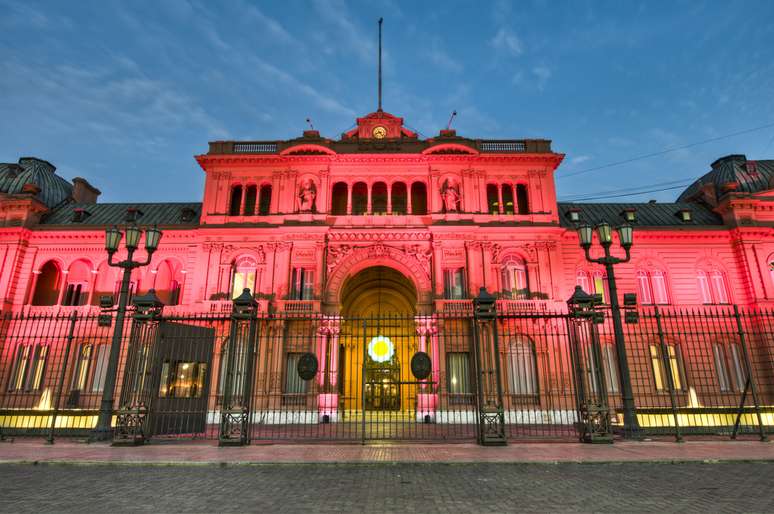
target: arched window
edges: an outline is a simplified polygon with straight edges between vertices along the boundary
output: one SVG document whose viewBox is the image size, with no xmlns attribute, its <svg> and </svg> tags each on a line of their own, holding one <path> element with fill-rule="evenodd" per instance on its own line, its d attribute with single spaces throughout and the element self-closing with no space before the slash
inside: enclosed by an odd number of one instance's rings
<svg viewBox="0 0 774 514">
<path fill-rule="evenodd" d="M 411 186 L 411 214 L 416 215 L 426 215 L 428 211 L 427 202 L 427 192 L 426 185 L 421 182 L 414 182 Z"/>
<path fill-rule="evenodd" d="M 581 287 L 582 290 L 588 294 L 590 294 L 593 292 L 590 286 L 589 274 L 586 271 L 580 270 L 576 272 L 576 285 Z"/>
<path fill-rule="evenodd" d="M 243 214 L 246 216 L 251 216 L 255 214 L 256 203 L 257 199 L 257 185 L 251 185 L 246 188 Z"/>
<path fill-rule="evenodd" d="M 493 184 L 489 184 L 486 186 L 487 202 L 488 210 L 486 211 L 490 214 L 499 214 L 499 198 L 497 185 Z"/>
<path fill-rule="evenodd" d="M 167 259 L 161 262 L 155 270 L 155 277 L 153 286 L 159 299 L 166 305 L 178 305 L 182 294 L 182 285 L 184 277 L 180 264 L 172 260 Z"/>
<path fill-rule="evenodd" d="M 89 285 L 91 278 L 91 267 L 87 262 L 79 260 L 72 263 L 69 268 L 66 279 L 66 287 L 64 295 L 62 298 L 62 305 L 69 306 L 76 306 L 83 305 L 88 301 Z"/>
<path fill-rule="evenodd" d="M 512 299 L 529 299 L 529 287 L 526 266 L 522 259 L 510 259 L 504 263 L 501 271 L 502 285 L 502 291 L 505 297 Z"/>
<path fill-rule="evenodd" d="M 660 270 L 639 270 L 636 274 L 640 303 L 644 305 L 655 304 L 669 304 L 669 300 L 666 282 L 666 274 Z"/>
<path fill-rule="evenodd" d="M 237 216 L 240 214 L 242 195 L 242 185 L 234 185 L 231 190 L 230 202 L 229 215 L 233 216 Z"/>
<path fill-rule="evenodd" d="M 377 182 L 372 185 L 372 212 L 375 214 L 387 214 L 387 185 L 383 182 Z"/>
<path fill-rule="evenodd" d="M 538 392 L 538 384 L 536 368 L 536 357 L 535 348 L 533 342 L 525 336 L 517 335 L 508 346 L 507 363 L 509 394 L 516 395 L 536 395 Z"/>
<path fill-rule="evenodd" d="M 619 384 L 615 349 L 612 344 L 600 344 L 600 348 L 599 363 L 608 393 L 617 393 Z M 597 366 L 591 348 L 586 353 L 586 369 L 588 377 L 588 381 L 592 391 L 597 394 L 601 389 L 599 382 L 601 378 L 597 370 Z"/>
<path fill-rule="evenodd" d="M 391 208 L 393 214 L 403 215 L 407 214 L 407 187 L 405 183 L 401 182 L 392 183 L 391 198 Z"/>
<path fill-rule="evenodd" d="M 518 184 L 516 187 L 516 192 L 517 210 L 518 214 L 523 215 L 529 214 L 530 212 L 528 193 L 526 185 L 522 184 Z"/>
<path fill-rule="evenodd" d="M 513 192 L 512 186 L 509 184 L 503 184 L 502 187 L 502 194 L 504 213 L 507 214 L 514 214 L 515 210 Z"/>
<path fill-rule="evenodd" d="M 368 188 L 365 182 L 358 182 L 354 184 L 352 192 L 352 215 L 362 215 L 366 213 L 368 204 Z"/>
<path fill-rule="evenodd" d="M 32 305 L 55 305 L 57 301 L 59 292 L 61 272 L 59 267 L 55 261 L 47 261 L 36 274 L 38 275 L 34 293 L 32 299 Z"/>
<path fill-rule="evenodd" d="M 235 298 L 243 293 L 243 289 L 248 288 L 254 295 L 256 291 L 257 279 L 257 263 L 251 256 L 244 256 L 235 260 L 232 268 L 231 293 L 231 298 Z"/>
<path fill-rule="evenodd" d="M 697 280 L 702 303 L 707 304 L 725 304 L 729 303 L 728 289 L 724 273 L 716 269 L 706 271 L 700 269 L 697 273 Z"/>
<path fill-rule="evenodd" d="M 271 202 L 272 190 L 272 186 L 269 184 L 265 184 L 261 186 L 259 196 L 259 210 L 258 214 L 264 216 L 270 214 Z"/>
<path fill-rule="evenodd" d="M 331 215 L 347 215 L 348 191 L 348 185 L 344 182 L 338 182 L 333 185 L 332 191 L 331 210 Z"/>
</svg>

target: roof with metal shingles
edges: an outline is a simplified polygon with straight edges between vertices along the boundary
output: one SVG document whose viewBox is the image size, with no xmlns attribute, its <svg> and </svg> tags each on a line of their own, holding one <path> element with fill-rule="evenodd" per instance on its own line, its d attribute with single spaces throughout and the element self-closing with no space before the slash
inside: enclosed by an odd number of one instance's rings
<svg viewBox="0 0 774 514">
<path fill-rule="evenodd" d="M 604 220 L 614 226 L 625 222 L 623 212 L 628 209 L 634 209 L 636 213 L 636 221 L 632 225 L 642 227 L 680 227 L 703 226 L 723 226 L 722 218 L 702 204 L 684 202 L 668 203 L 572 203 L 560 202 L 558 204 L 560 223 L 563 227 L 574 228 L 577 223 L 585 223 L 594 224 Z M 682 221 L 679 212 L 685 209 L 691 210 L 693 220 L 689 222 Z M 579 222 L 571 222 L 568 212 L 574 209 L 578 209 L 580 218 Z"/>
<path fill-rule="evenodd" d="M 79 203 L 73 203 L 60 207 L 49 214 L 42 220 L 41 225 L 101 226 L 106 225 L 119 225 L 127 222 L 127 210 L 132 209 L 137 209 L 143 214 L 137 217 L 136 222 L 141 225 L 184 226 L 197 226 L 199 222 L 202 204 L 198 202 L 187 202 L 185 203 L 99 203 L 95 204 Z M 89 214 L 82 215 L 82 221 L 75 221 L 74 212 L 80 209 Z"/>
</svg>

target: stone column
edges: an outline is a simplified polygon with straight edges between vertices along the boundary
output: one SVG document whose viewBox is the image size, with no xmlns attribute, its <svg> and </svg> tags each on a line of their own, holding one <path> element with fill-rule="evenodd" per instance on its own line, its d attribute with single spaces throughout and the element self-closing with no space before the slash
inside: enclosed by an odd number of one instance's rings
<svg viewBox="0 0 774 514">
<path fill-rule="evenodd" d="M 503 187 L 502 183 L 498 183 L 497 185 L 498 197 L 498 203 L 499 213 L 502 214 L 504 213 L 503 198 L 502 191 L 502 187 Z"/>
<path fill-rule="evenodd" d="M 443 294 L 443 280 L 442 257 L 442 243 L 439 241 L 432 241 L 433 261 L 433 267 L 434 287 L 433 296 Z"/>
<path fill-rule="evenodd" d="M 419 351 L 424 352 L 429 353 L 431 364 L 430 382 L 433 384 L 438 384 L 440 374 L 439 369 L 440 360 L 437 330 L 437 319 L 433 316 L 415 316 L 416 332 L 419 339 Z M 417 394 L 417 407 L 416 414 L 418 422 L 435 422 L 437 413 L 438 403 L 438 390 L 427 384 L 421 385 Z M 428 352 L 428 342 L 430 347 Z"/>
<path fill-rule="evenodd" d="M 387 214 L 392 214 L 392 192 L 393 184 L 390 184 L 387 190 Z"/>
<path fill-rule="evenodd" d="M 352 196 L 353 184 L 349 183 L 347 183 L 347 214 L 350 215 L 352 214 Z"/>
<path fill-rule="evenodd" d="M 372 184 L 368 182 L 367 187 L 367 204 L 366 213 L 368 214 L 372 214 Z"/>
</svg>

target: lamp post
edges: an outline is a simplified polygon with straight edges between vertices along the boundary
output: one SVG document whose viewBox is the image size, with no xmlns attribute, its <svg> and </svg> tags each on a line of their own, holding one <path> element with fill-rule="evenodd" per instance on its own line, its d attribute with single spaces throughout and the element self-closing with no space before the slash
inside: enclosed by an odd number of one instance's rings
<svg viewBox="0 0 774 514">
<path fill-rule="evenodd" d="M 621 258 L 611 255 L 612 235 L 613 229 L 607 222 L 597 224 L 596 229 L 599 241 L 604 251 L 604 257 L 592 258 L 590 254 L 590 249 L 592 245 L 593 229 L 588 225 L 581 225 L 577 230 L 580 245 L 583 249 L 587 261 L 605 266 L 608 282 L 616 350 L 621 380 L 621 386 L 624 417 L 624 436 L 628 438 L 636 437 L 639 432 L 639 427 L 636 415 L 629 368 L 624 339 L 620 307 L 614 273 L 614 265 L 627 262 L 631 259 L 630 251 L 633 241 L 633 228 L 627 224 L 618 227 L 619 241 L 625 253 L 625 257 Z"/>
<path fill-rule="evenodd" d="M 124 322 L 128 300 L 129 288 L 132 271 L 137 268 L 148 265 L 161 240 L 162 232 L 155 227 L 146 229 L 145 234 L 145 247 L 147 254 L 144 262 L 133 260 L 134 252 L 138 249 L 143 230 L 135 225 L 130 225 L 125 230 L 125 246 L 127 250 L 127 257 L 124 261 L 113 262 L 113 258 L 118 249 L 123 234 L 115 227 L 106 228 L 105 246 L 109 256 L 108 261 L 109 266 L 122 268 L 123 272 L 116 315 L 116 322 L 112 339 L 102 398 L 97 425 L 92 436 L 96 440 L 106 440 L 110 438 L 113 409 L 113 400 L 120 353 Z"/>
</svg>

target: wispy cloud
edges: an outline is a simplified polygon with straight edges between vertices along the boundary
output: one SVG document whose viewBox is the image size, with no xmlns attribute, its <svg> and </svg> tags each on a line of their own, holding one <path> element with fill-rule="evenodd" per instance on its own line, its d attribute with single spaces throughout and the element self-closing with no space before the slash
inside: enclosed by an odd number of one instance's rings
<svg viewBox="0 0 774 514">
<path fill-rule="evenodd" d="M 462 72 L 464 68 L 461 63 L 446 52 L 441 42 L 440 38 L 434 38 L 431 43 L 429 48 L 423 52 L 423 55 L 439 68 L 445 71 L 456 73 Z"/>
<path fill-rule="evenodd" d="M 573 165 L 578 165 L 583 163 L 591 159 L 592 158 L 588 155 L 580 155 L 574 157 L 570 159 L 570 164 Z"/>
<path fill-rule="evenodd" d="M 519 38 L 510 28 L 502 27 L 497 32 L 494 37 L 490 40 L 490 44 L 494 49 L 513 57 L 519 57 L 523 52 L 523 44 Z"/>
<path fill-rule="evenodd" d="M 345 3 L 341 0 L 314 0 L 315 9 L 320 19 L 329 26 L 329 37 L 342 43 L 337 47 L 344 53 L 353 52 L 362 62 L 373 62 L 375 54 L 375 33 L 365 33 L 357 23 Z"/>
</svg>

